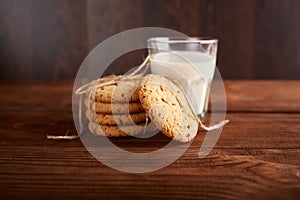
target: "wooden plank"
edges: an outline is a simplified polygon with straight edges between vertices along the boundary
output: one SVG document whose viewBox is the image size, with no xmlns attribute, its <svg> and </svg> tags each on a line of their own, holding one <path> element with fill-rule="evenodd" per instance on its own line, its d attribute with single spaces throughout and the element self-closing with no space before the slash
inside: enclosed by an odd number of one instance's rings
<svg viewBox="0 0 300 200">
<path fill-rule="evenodd" d="M 201 0 L 170 0 L 160 1 L 146 0 L 142 1 L 134 0 L 120 0 L 108 1 L 100 0 L 78 1 L 74 2 L 69 0 L 35 1 L 29 0 L 0 1 L 0 41 L 1 47 L 0 58 L 1 73 L 0 80 L 34 80 L 73 79 L 78 68 L 89 50 L 105 39 L 119 32 L 138 27 L 150 26 L 169 28 L 180 31 L 190 36 L 214 36 L 220 38 L 218 65 L 222 75 L 226 78 L 240 79 L 245 78 L 279 78 L 294 79 L 299 78 L 300 71 L 299 62 L 300 64 L 298 36 L 300 32 L 299 23 L 300 12 L 298 12 L 300 5 L 299 0 L 254 0 L 246 0 L 242 1 L 234 0 L 221 1 Z M 137 63 L 142 56 L 137 54 L 118 62 L 115 69 L 115 73 L 122 72 L 117 68 L 124 67 L 124 71 Z"/>
<path fill-rule="evenodd" d="M 61 83 L 1 84 L 0 89 L 0 148 L 0 194 L 4 199 L 21 198 L 39 198 L 52 199 L 58 196 L 63 199 L 69 199 L 121 198 L 129 199 L 133 197 L 141 198 L 204 199 L 254 199 L 297 199 L 300 194 L 300 137 L 299 133 L 300 119 L 300 113 L 296 113 L 294 109 L 292 113 L 280 111 L 276 113 L 263 112 L 253 109 L 240 112 L 235 108 L 226 116 L 232 122 L 225 126 L 217 144 L 209 155 L 202 159 L 198 158 L 199 150 L 205 135 L 205 131 L 200 131 L 197 137 L 185 154 L 169 166 L 154 172 L 142 174 L 133 174 L 120 172 L 109 168 L 97 161 L 84 147 L 80 140 L 68 141 L 55 141 L 46 139 L 47 134 L 63 134 L 68 130 L 75 130 L 71 110 L 71 96 L 72 82 Z M 273 90 L 273 94 L 280 94 L 286 87 L 297 86 L 300 81 L 263 81 L 259 82 L 247 81 L 227 81 L 228 98 L 231 106 L 243 108 L 244 104 L 238 103 L 248 101 L 253 108 L 258 108 L 256 101 L 270 96 L 269 91 L 273 88 L 282 88 Z M 126 150 L 136 152 L 149 152 L 162 147 L 170 141 L 163 136 L 159 134 L 151 139 L 120 138 L 112 139 L 113 143 Z M 268 88 L 267 92 L 260 93 L 254 98 L 246 99 L 258 89 L 264 87 Z M 278 109 L 280 98 L 271 98 L 271 105 L 265 105 Z M 298 98 L 292 89 L 286 89 L 289 99 Z"/>
<path fill-rule="evenodd" d="M 253 20 L 256 12 L 255 7 L 255 1 L 249 0 L 242 1 L 236 0 L 231 0 L 229 1 L 216 1 L 213 3 L 215 8 L 212 12 L 212 16 L 208 17 L 215 20 L 211 23 L 214 28 L 209 34 L 212 34 L 219 38 L 219 43 L 218 60 L 217 65 L 223 77 L 230 79 L 237 79 L 254 78 L 253 73 L 253 59 L 260 56 L 255 54 L 255 47 L 256 43 L 254 35 L 254 27 L 255 21 Z M 202 12 L 206 8 L 202 8 Z M 202 19 L 206 19 L 205 15 Z"/>
<path fill-rule="evenodd" d="M 290 112 L 295 113 L 300 112 L 300 93 L 297 92 L 300 87 L 300 81 L 251 81 L 229 80 L 224 80 L 227 99 L 227 112 L 262 112 L 271 113 L 282 112 L 286 113 Z M 18 110 L 27 109 L 37 109 L 41 110 L 71 108 L 71 103 L 73 82 L 69 81 L 70 82 L 48 82 L 16 83 L 0 83 L 0 101 L 4 103 L 0 104 L 0 109 L 13 109 Z"/>
<path fill-rule="evenodd" d="M 52 198 L 58 195 L 62 198 L 93 198 L 97 197 L 114 198 L 124 197 L 129 198 L 133 196 L 153 198 L 225 198 L 236 199 L 253 197 L 270 199 L 296 199 L 300 193 L 299 140 L 298 128 L 300 118 L 298 114 L 293 118 L 287 118 L 279 126 L 290 125 L 284 132 L 276 130 L 276 119 L 272 118 L 273 114 L 231 114 L 227 116 L 234 121 L 225 128 L 215 149 L 210 155 L 201 160 L 197 156 L 204 133 L 201 132 L 191 147 L 181 158 L 171 165 L 158 171 L 145 174 L 131 174 L 119 172 L 108 168 L 95 160 L 82 145 L 79 140 L 75 141 L 59 141 L 47 140 L 45 135 L 54 131 L 60 132 L 72 128 L 71 116 L 66 113 L 55 114 L 55 112 L 31 112 L 23 113 L 11 111 L 0 115 L 1 122 L 0 137 L 1 144 L 0 159 L 0 192 L 3 197 L 43 197 Z M 113 140 L 116 144 L 125 149 L 132 149 L 136 151 L 143 148 L 153 149 L 154 143 L 163 141 L 164 137 L 158 137 L 140 145 L 134 142 L 135 138 L 117 139 Z M 285 114 L 275 114 L 279 118 L 284 118 Z M 273 127 L 270 132 L 266 126 Z M 284 150 L 284 145 L 289 148 Z"/>
<path fill-rule="evenodd" d="M 87 10 L 88 8 L 87 17 L 89 50 L 91 50 L 101 42 L 110 37 L 120 32 L 130 29 L 138 27 L 143 27 L 143 22 L 145 14 L 143 11 L 143 1 L 135 0 L 117 0 L 113 1 L 97 0 L 88 0 L 87 3 Z M 127 59 L 123 64 L 119 62 L 120 66 L 126 67 L 133 63 L 132 60 Z"/>
<path fill-rule="evenodd" d="M 0 80 L 16 80 L 32 78 L 33 74 L 33 62 L 32 31 L 32 5 L 35 3 L 31 0 L 23 1 L 25 0 L 13 0 L 9 1 L 0 1 L 0 49 L 1 47 L 0 56 L 0 68 L 1 66 Z"/>
<path fill-rule="evenodd" d="M 255 45 L 254 52 L 254 62 L 253 67 L 254 73 L 254 77 L 262 79 L 299 79 L 300 70 L 299 66 L 300 60 L 298 56 L 300 52 L 300 46 L 297 46 L 298 42 L 293 39 L 295 35 L 299 35 L 300 33 L 299 23 L 300 13 L 295 11 L 300 9 L 300 2 L 296 0 L 288 0 L 284 1 L 276 0 L 264 0 L 266 1 L 255 0 L 254 30 Z M 273 14 L 276 13 L 276 16 Z"/>
<path fill-rule="evenodd" d="M 32 42 L 34 57 L 33 61 L 34 67 L 34 76 L 30 78 L 26 80 L 49 80 L 72 79 L 76 74 L 77 70 L 83 61 L 87 53 L 88 46 L 87 42 L 86 3 L 85 1 L 75 1 L 66 0 L 62 1 L 58 0 L 54 0 L 50 1 L 37 1 L 33 3 L 33 26 L 32 30 L 33 34 L 32 36 L 33 40 Z"/>
<path fill-rule="evenodd" d="M 87 1 L 87 15 L 88 35 L 89 49 L 90 51 L 103 41 L 114 35 L 127 30 L 139 27 L 143 27 L 145 13 L 143 10 L 143 1 L 137 0 L 116 0 L 112 1 L 98 0 L 91 0 Z M 134 50 L 123 55 L 113 61 L 104 72 L 104 75 L 117 74 L 124 74 L 130 69 L 141 64 L 148 53 L 147 48 Z M 115 45 L 117 46 L 110 46 L 111 48 L 106 51 L 109 55 L 117 49 L 118 49 L 120 44 Z M 123 41 L 121 45 L 129 47 L 133 44 L 129 41 Z M 137 41 L 144 41 L 136 35 L 135 35 L 134 39 Z M 144 44 L 146 45 L 146 40 Z"/>
<path fill-rule="evenodd" d="M 13 80 L 17 81 L 24 80 L 45 80 L 68 79 L 73 79 L 76 74 L 76 72 L 87 53 L 88 45 L 86 14 L 86 1 L 80 1 L 61 0 L 44 1 L 22 0 L 13 0 L 9 1 L 0 1 L 0 44 L 1 48 L 0 55 L 0 63 L 1 69 L 0 80 Z"/>
<path fill-rule="evenodd" d="M 27 197 L 42 197 L 47 195 L 49 199 L 58 195 L 62 198 L 73 198 L 78 199 L 82 197 L 88 198 L 101 197 L 111 198 L 124 197 L 173 198 L 203 199 L 212 198 L 223 198 L 238 199 L 245 198 L 249 199 L 254 197 L 266 199 L 297 199 L 300 191 L 299 172 L 299 167 L 285 164 L 276 165 L 246 156 L 221 156 L 209 157 L 197 162 L 199 165 L 189 166 L 183 166 L 180 161 L 164 169 L 155 172 L 144 174 L 131 174 L 119 172 L 106 167 L 92 159 L 85 159 L 80 156 L 76 157 L 73 153 L 78 149 L 69 149 L 69 152 L 63 151 L 69 155 L 68 159 L 62 159 L 58 156 L 45 158 L 33 158 L 28 156 L 7 160 L 1 159 L 1 193 L 2 197 L 18 197 L 22 196 Z"/>
<path fill-rule="evenodd" d="M 227 81 L 226 79 L 225 83 L 227 98 L 227 111 L 230 112 L 232 111 L 237 112 L 294 112 L 300 112 L 300 94 L 298 91 L 300 87 L 300 81 L 276 81 L 272 80 L 254 81 L 232 81 L 234 80 Z"/>
<path fill-rule="evenodd" d="M 72 92 L 73 82 L 69 81 L 67 82 L 34 82 L 4 83 L 0 84 L 0 99 L 1 103 L 0 108 L 2 110 L 33 110 L 31 109 L 37 110 L 62 109 L 66 109 L 70 110 L 72 106 Z"/>
<path fill-rule="evenodd" d="M 223 131 L 215 148 L 228 149 L 239 149 L 243 150 L 250 149 L 296 149 L 300 148 L 300 137 L 299 133 L 300 119 L 300 114 L 234 114 L 227 114 L 227 118 L 231 120 L 231 123 L 224 127 Z M 8 147 L 16 147 L 20 145 L 32 146 L 45 144 L 49 141 L 45 140 L 47 134 L 59 135 L 64 134 L 67 130 L 75 131 L 71 111 L 60 112 L 59 116 L 56 114 L 59 110 L 53 110 L 48 112 L 42 111 L 2 111 L 0 115 L 1 123 L 1 137 L 3 141 L 8 140 L 13 143 L 7 143 Z M 149 148 L 150 151 L 156 148 L 162 147 L 170 141 L 162 136 L 157 136 L 150 140 L 144 139 L 135 140 L 135 138 L 111 139 L 123 148 L 127 148 L 134 150 L 145 147 Z M 200 133 L 194 143 L 196 147 L 200 147 L 205 135 L 205 131 L 200 130 Z M 155 144 L 150 143 L 155 142 Z"/>
</svg>

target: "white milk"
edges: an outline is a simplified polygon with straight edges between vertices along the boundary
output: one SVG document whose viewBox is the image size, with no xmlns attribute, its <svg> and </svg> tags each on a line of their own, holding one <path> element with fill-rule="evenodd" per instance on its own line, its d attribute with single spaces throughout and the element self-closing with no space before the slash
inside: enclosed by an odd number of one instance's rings
<svg viewBox="0 0 300 200">
<path fill-rule="evenodd" d="M 167 52 L 163 52 L 152 55 L 151 64 L 151 69 L 152 73 L 162 75 L 178 81 L 182 87 L 190 102 L 196 114 L 201 116 L 206 113 L 207 109 L 207 104 L 210 85 L 211 81 L 213 78 L 215 68 L 215 64 L 209 55 L 194 51 L 171 51 Z"/>
</svg>

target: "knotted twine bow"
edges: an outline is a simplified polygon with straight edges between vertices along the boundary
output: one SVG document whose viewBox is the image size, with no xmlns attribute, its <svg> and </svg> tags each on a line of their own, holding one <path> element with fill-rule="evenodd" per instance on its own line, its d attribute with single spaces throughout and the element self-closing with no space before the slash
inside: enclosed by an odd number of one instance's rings
<svg viewBox="0 0 300 200">
<path fill-rule="evenodd" d="M 79 135 L 81 134 L 83 130 L 82 113 L 82 101 L 83 95 L 88 94 L 88 103 L 89 107 L 91 104 L 91 100 L 94 94 L 97 89 L 102 87 L 116 84 L 118 81 L 122 80 L 126 81 L 127 80 L 135 80 L 140 79 L 144 76 L 147 71 L 149 67 L 149 65 L 147 65 L 150 60 L 150 56 L 148 55 L 145 59 L 142 64 L 137 67 L 134 71 L 126 75 L 122 75 L 114 76 L 110 80 L 106 81 L 103 81 L 103 78 L 99 78 L 90 82 L 85 84 L 76 90 L 75 93 L 76 95 L 80 95 L 79 104 L 79 109 L 78 113 L 79 125 L 80 130 L 79 131 Z M 191 106 L 190 103 L 188 103 L 189 108 L 192 110 L 194 117 L 198 122 L 203 129 L 209 131 L 220 128 L 230 122 L 229 121 L 228 119 L 227 119 L 220 122 L 211 126 L 207 126 L 203 124 L 203 123 L 197 116 Z M 50 135 L 46 137 L 49 139 L 74 139 L 74 136 L 67 136 L 67 135 L 63 137 L 61 136 L 50 136 Z M 187 96 L 184 93 L 185 99 L 186 97 L 187 102 L 189 102 Z"/>
</svg>

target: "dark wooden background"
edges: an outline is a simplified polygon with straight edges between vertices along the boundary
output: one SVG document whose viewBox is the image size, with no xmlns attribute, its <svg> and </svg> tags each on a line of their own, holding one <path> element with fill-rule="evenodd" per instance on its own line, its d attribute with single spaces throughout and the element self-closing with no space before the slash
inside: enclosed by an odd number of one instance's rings
<svg viewBox="0 0 300 200">
<path fill-rule="evenodd" d="M 95 45 L 118 32 L 133 28 L 147 26 L 156 26 L 174 29 L 191 36 L 214 36 L 220 39 L 218 59 L 218 66 L 224 78 L 231 79 L 300 79 L 300 0 L 167 0 L 163 1 L 157 0 L 116 0 L 112 1 L 100 0 L 75 1 L 71 0 L 0 0 L 0 65 L 1 69 L 0 80 L 50 80 L 73 79 L 81 63 L 87 54 Z M 114 63 L 118 67 L 130 66 L 140 62 L 141 56 L 135 59 L 129 56 Z"/>
</svg>

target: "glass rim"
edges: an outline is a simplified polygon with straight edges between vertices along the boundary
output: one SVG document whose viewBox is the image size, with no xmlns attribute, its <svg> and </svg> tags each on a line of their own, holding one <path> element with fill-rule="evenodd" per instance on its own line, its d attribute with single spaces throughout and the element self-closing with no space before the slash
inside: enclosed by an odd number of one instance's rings
<svg viewBox="0 0 300 200">
<path fill-rule="evenodd" d="M 210 44 L 217 43 L 218 41 L 218 39 L 214 37 L 209 36 L 206 36 L 202 37 L 188 37 L 184 38 L 168 37 L 152 37 L 147 39 L 147 42 L 151 42 L 168 43 L 172 44 L 179 43 L 193 43 Z M 164 40 L 167 39 L 169 40 Z"/>
</svg>

